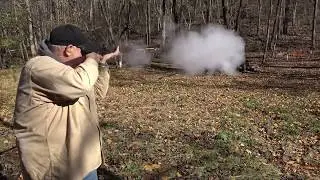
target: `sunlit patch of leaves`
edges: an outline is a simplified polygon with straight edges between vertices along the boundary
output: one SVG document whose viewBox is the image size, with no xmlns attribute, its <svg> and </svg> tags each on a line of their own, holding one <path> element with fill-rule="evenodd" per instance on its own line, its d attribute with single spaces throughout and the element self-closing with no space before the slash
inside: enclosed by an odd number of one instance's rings
<svg viewBox="0 0 320 180">
<path fill-rule="evenodd" d="M 318 118 L 313 118 L 311 121 L 310 119 L 309 128 L 310 129 L 312 133 L 319 134 L 320 132 L 320 119 Z"/>
<path fill-rule="evenodd" d="M 132 161 L 127 161 L 129 162 L 126 162 L 123 166 L 122 170 L 124 175 L 128 177 L 137 177 L 141 176 L 141 174 L 143 167 L 142 167 L 138 164 L 137 163 Z"/>
<path fill-rule="evenodd" d="M 19 76 L 20 69 L 9 69 L 7 70 L 1 70 L 0 73 L 0 85 L 1 83 L 0 90 L 0 117 L 11 117 L 12 115 L 15 102 L 15 98 L 17 85 Z"/>
<path fill-rule="evenodd" d="M 253 98 L 244 98 L 243 101 L 245 107 L 249 109 L 255 110 L 259 108 L 260 108 L 261 104 L 260 103 L 257 99 Z"/>
</svg>

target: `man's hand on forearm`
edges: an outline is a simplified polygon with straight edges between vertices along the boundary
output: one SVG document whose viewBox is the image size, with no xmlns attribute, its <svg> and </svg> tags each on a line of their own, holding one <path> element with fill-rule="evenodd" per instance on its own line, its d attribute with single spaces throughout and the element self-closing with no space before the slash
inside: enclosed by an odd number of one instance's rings
<svg viewBox="0 0 320 180">
<path fill-rule="evenodd" d="M 91 58 L 95 60 L 99 63 L 104 64 L 111 61 L 113 58 L 119 56 L 121 54 L 119 49 L 119 45 L 116 50 L 114 52 L 107 54 L 103 55 L 103 56 L 99 54 L 92 52 L 94 53 L 90 53 L 86 55 L 86 58 Z"/>
</svg>

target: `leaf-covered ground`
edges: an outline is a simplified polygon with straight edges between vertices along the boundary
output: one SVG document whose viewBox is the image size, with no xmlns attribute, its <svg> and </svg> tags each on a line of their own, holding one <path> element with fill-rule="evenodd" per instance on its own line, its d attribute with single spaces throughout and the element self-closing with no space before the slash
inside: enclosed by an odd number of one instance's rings
<svg viewBox="0 0 320 180">
<path fill-rule="evenodd" d="M 101 180 L 107 177 L 118 178 L 130 177 L 139 179 L 143 178 L 148 179 L 157 177 L 166 178 L 206 178 L 210 177 L 222 179 L 256 179 L 305 178 L 315 179 L 320 176 L 320 79 L 276 74 L 241 74 L 233 76 L 221 75 L 206 75 L 192 76 L 149 69 L 113 69 L 111 84 L 107 98 L 99 101 L 99 113 L 103 135 L 105 159 L 107 166 L 99 170 Z M 0 116 L 3 121 L 10 121 L 14 104 L 16 81 L 15 71 L 2 70 L 0 74 Z M 16 148 L 0 154 L 1 165 L 0 172 L 12 177 L 18 174 L 18 161 Z M 0 152 L 6 150 L 14 146 L 14 137 L 10 128 L 10 122 L 2 122 L 0 126 Z"/>
</svg>

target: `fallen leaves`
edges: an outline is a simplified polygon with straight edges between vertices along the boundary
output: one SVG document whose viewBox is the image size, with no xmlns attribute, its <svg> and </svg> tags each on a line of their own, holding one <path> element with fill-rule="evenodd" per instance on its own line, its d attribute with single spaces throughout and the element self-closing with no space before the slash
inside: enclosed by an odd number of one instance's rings
<svg viewBox="0 0 320 180">
<path fill-rule="evenodd" d="M 143 168 L 144 170 L 152 172 L 153 171 L 157 170 L 161 168 L 161 165 L 159 164 L 146 164 L 148 165 L 144 165 Z"/>
<path fill-rule="evenodd" d="M 301 83 L 294 79 L 287 80 L 280 76 L 272 76 L 258 74 L 242 75 L 232 77 L 223 75 L 207 76 L 187 76 L 180 74 L 163 77 L 165 72 L 150 72 L 139 70 L 122 69 L 112 73 L 110 90 L 106 99 L 99 101 L 99 116 L 102 121 L 102 129 L 104 136 L 104 147 L 109 167 L 116 173 L 122 176 L 135 177 L 142 177 L 144 173 L 155 174 L 164 173 L 161 177 L 170 179 L 176 178 L 216 176 L 227 177 L 229 172 L 245 175 L 240 177 L 246 177 L 253 174 L 264 179 L 272 179 L 272 173 L 279 172 L 305 174 L 310 177 L 318 177 L 320 169 L 316 166 L 319 159 L 319 138 L 317 134 L 319 122 L 318 113 L 320 94 L 317 90 L 318 86 L 309 82 L 303 87 L 304 91 L 300 94 L 282 86 L 290 86 Z M 12 109 L 12 102 L 6 99 L 14 99 L 14 93 L 7 94 L 0 90 L 0 95 L 7 96 L 0 104 L 8 109 Z M 11 117 L 9 111 L 0 111 L 4 117 Z M 230 177 L 238 177 L 231 174 Z M 14 91 L 13 85 L 10 90 Z M 289 132 L 294 132 L 292 136 Z"/>
</svg>

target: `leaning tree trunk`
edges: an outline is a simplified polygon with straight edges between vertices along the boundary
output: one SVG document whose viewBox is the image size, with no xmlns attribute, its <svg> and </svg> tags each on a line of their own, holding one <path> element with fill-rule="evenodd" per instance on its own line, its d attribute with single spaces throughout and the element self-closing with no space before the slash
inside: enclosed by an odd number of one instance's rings
<svg viewBox="0 0 320 180">
<path fill-rule="evenodd" d="M 263 63 L 265 63 L 265 60 L 267 55 L 269 43 L 270 37 L 270 31 L 271 21 L 271 17 L 273 9 L 273 5 L 272 0 L 269 0 L 270 4 L 268 16 L 268 23 L 267 30 L 266 41 L 264 54 L 263 59 Z"/>
<path fill-rule="evenodd" d="M 36 48 L 34 43 L 33 26 L 32 16 L 30 6 L 30 2 L 29 0 L 25 0 L 27 12 L 28 14 L 27 13 L 28 25 L 29 37 L 30 49 L 32 57 L 36 56 Z"/>
<path fill-rule="evenodd" d="M 318 9 L 318 0 L 314 0 L 314 7 L 313 20 L 312 35 L 312 49 L 314 50 L 316 47 L 316 26 L 317 22 L 316 24 Z"/>
</svg>

